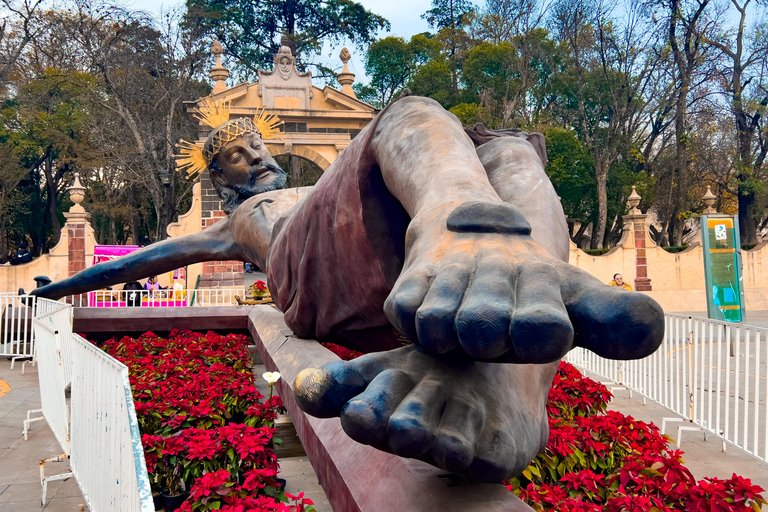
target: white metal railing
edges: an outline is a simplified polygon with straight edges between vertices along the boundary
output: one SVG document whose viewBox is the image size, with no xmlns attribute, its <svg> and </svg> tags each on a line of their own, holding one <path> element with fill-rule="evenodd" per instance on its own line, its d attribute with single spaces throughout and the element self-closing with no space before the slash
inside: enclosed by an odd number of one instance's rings
<svg viewBox="0 0 768 512">
<path fill-rule="evenodd" d="M 45 326 L 50 332 L 57 332 L 62 334 L 60 344 L 57 348 L 60 352 L 63 373 L 62 382 L 64 387 L 70 386 L 72 367 L 71 348 L 71 344 L 64 333 L 71 333 L 73 320 L 73 308 L 65 303 L 42 298 L 38 298 L 36 302 L 37 306 L 37 313 L 35 319 L 35 324 Z"/>
<path fill-rule="evenodd" d="M 42 502 L 45 506 L 47 485 L 50 481 L 65 479 L 74 476 L 91 510 L 104 511 L 150 512 L 154 509 L 146 466 L 126 367 L 121 363 L 72 332 L 73 306 L 61 302 L 39 299 L 34 331 L 39 341 L 37 351 L 42 410 L 28 412 L 28 418 L 25 422 L 25 438 L 30 422 L 43 419 L 47 421 L 64 451 L 62 455 L 41 461 Z M 64 460 L 71 458 L 71 472 L 45 477 L 44 463 Z M 66 404 L 65 389 L 71 383 L 71 412 Z M 29 418 L 30 412 L 43 412 L 43 417 Z"/>
<path fill-rule="evenodd" d="M 64 367 L 61 356 L 62 336 L 39 319 L 35 319 L 34 327 L 38 345 L 38 372 L 41 402 L 41 409 L 28 411 L 23 432 L 26 441 L 28 435 L 29 427 L 32 422 L 46 419 L 65 456 L 70 454 L 69 420 L 65 394 Z M 32 418 L 31 413 L 42 412 L 42 416 Z"/>
<path fill-rule="evenodd" d="M 128 377 L 127 367 L 79 336 L 74 334 L 72 342 L 74 370 L 72 384 L 72 451 L 70 464 L 90 510 L 102 512 L 115 512 L 130 511 L 153 512 L 154 508 L 146 465 Z"/>
<path fill-rule="evenodd" d="M 34 357 L 34 339 L 32 325 L 32 320 L 35 316 L 36 306 L 35 296 L 20 296 L 15 293 L 0 293 L 0 356 L 12 357 L 11 370 L 17 359 L 28 359 Z"/>
<path fill-rule="evenodd" d="M 768 371 L 766 364 L 768 360 L 768 329 L 752 326 L 673 314 L 665 314 L 665 336 L 661 347 L 649 357 L 632 361 L 616 361 L 604 359 L 584 349 L 573 349 L 565 360 L 579 367 L 611 380 L 656 402 L 672 411 L 683 419 L 763 460 L 768 460 Z"/>
<path fill-rule="evenodd" d="M 236 305 L 235 295 L 245 299 L 245 288 L 218 288 L 166 290 L 100 290 L 79 295 L 70 296 L 63 300 L 75 307 L 110 308 L 143 307 L 158 308 L 202 306 L 225 306 Z"/>
</svg>

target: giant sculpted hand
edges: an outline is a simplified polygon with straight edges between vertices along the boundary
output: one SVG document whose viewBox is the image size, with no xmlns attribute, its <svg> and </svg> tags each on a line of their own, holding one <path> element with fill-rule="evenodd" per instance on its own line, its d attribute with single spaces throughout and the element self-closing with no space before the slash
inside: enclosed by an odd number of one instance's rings
<svg viewBox="0 0 768 512">
<path fill-rule="evenodd" d="M 302 409 L 319 417 L 340 416 L 344 429 L 354 440 L 403 456 L 418 458 L 449 471 L 467 474 L 482 481 L 498 482 L 516 475 L 528 465 L 547 441 L 546 397 L 559 360 L 574 346 L 586 347 L 602 356 L 619 359 L 641 358 L 655 351 L 663 335 L 663 311 L 647 296 L 603 285 L 593 277 L 553 257 L 529 236 L 530 228 L 518 211 L 507 203 L 463 203 L 457 206 L 422 212 L 408 226 L 405 266 L 384 307 L 389 320 L 417 345 L 383 353 L 372 353 L 347 363 L 341 362 L 302 372 L 293 386 Z"/>
</svg>

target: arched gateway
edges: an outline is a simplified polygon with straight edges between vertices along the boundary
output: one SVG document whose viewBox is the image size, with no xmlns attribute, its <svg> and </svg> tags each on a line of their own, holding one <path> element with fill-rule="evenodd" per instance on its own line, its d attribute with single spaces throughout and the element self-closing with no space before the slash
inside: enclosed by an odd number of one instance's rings
<svg viewBox="0 0 768 512">
<path fill-rule="evenodd" d="M 378 114 L 378 109 L 357 99 L 352 88 L 355 75 L 349 71 L 347 63 L 352 56 L 345 47 L 341 52 L 340 57 L 345 66 L 338 76 L 342 91 L 326 86 L 322 88 L 313 85 L 310 72 L 298 72 L 296 60 L 285 41 L 275 57 L 272 71 L 258 69 L 258 81 L 254 83 L 245 82 L 228 89 L 226 82 L 230 72 L 221 64 L 222 47 L 217 41 L 211 50 L 216 57 L 216 63 L 209 73 L 215 84 L 212 92 L 208 97 L 184 103 L 188 115 L 195 120 L 201 104 L 209 100 L 229 102 L 229 118 L 252 117 L 263 110 L 278 117 L 283 123 L 280 133 L 274 138 L 264 141 L 272 155 L 291 155 L 305 158 L 326 170 L 346 146 Z M 195 186 L 193 203 L 190 211 L 180 217 L 178 222 L 170 225 L 167 232 L 171 237 L 203 230 L 225 216 L 207 170 L 200 177 L 200 184 Z M 243 283 L 242 262 L 207 262 L 200 268 L 191 268 L 189 274 L 195 283 L 195 275 L 201 275 L 199 287 L 236 286 Z M 211 128 L 201 124 L 197 143 L 202 146 Z"/>
</svg>

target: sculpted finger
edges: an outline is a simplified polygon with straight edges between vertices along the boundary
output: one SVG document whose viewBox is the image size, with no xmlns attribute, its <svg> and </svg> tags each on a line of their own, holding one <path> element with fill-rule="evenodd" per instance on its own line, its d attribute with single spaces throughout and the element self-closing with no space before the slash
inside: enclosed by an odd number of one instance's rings
<svg viewBox="0 0 768 512">
<path fill-rule="evenodd" d="M 465 295 L 456 317 L 456 329 L 460 343 L 466 352 L 476 359 L 491 360 L 507 352 L 512 347 L 509 335 L 514 295 L 512 264 L 503 258 L 494 256 L 484 258 L 481 256 L 474 278 Z"/>
<path fill-rule="evenodd" d="M 431 285 L 421 305 L 416 314 L 416 328 L 418 336 L 418 342 L 426 351 L 438 354 L 445 354 L 459 345 L 459 341 L 455 325 L 455 316 L 469 281 L 469 272 L 466 265 L 455 264 L 444 267 Z"/>
<path fill-rule="evenodd" d="M 443 390 L 443 383 L 435 380 L 423 380 L 406 397 L 390 417 L 388 431 L 388 442 L 393 453 L 401 456 L 414 458 L 419 457 L 432 448 L 436 435 L 438 426 L 445 407 L 445 398 Z"/>
<path fill-rule="evenodd" d="M 384 306 L 384 312 L 389 321 L 404 335 L 414 343 L 418 342 L 418 338 L 416 326 L 416 314 L 424 299 L 429 288 L 430 275 L 427 270 L 422 269 L 400 277 L 386 300 Z"/>
<path fill-rule="evenodd" d="M 437 466 L 449 471 L 458 472 L 465 470 L 474 459 L 479 435 L 485 421 L 485 413 L 478 404 L 461 398 L 454 398 L 449 400 L 440 422 L 431 455 L 432 459 Z"/>
<path fill-rule="evenodd" d="M 377 375 L 364 391 L 347 402 L 341 410 L 341 424 L 346 433 L 353 439 L 361 443 L 381 447 L 386 447 L 387 428 L 391 416 L 415 384 L 404 371 L 389 369 Z"/>
<path fill-rule="evenodd" d="M 645 294 L 627 291 L 617 287 L 604 285 L 588 274 L 570 266 L 565 281 L 563 297 L 575 332 L 574 345 L 586 348 L 603 357 L 622 360 L 643 358 L 653 353 L 661 344 L 664 333 L 664 317 L 663 310 L 657 302 Z"/>
<path fill-rule="evenodd" d="M 515 353 L 520 360 L 516 362 L 541 364 L 561 359 L 570 349 L 573 343 L 574 331 L 562 298 L 559 281 L 560 277 L 553 266 L 546 264 L 538 264 L 524 267 L 517 282 L 517 294 L 516 307 L 512 321 L 510 333 Z"/>
</svg>

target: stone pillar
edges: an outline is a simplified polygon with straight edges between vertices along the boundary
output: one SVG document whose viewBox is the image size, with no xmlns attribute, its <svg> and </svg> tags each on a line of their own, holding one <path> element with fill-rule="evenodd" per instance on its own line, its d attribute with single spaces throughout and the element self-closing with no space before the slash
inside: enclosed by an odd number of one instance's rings
<svg viewBox="0 0 768 512">
<path fill-rule="evenodd" d="M 647 237 L 646 226 L 646 216 L 637 207 L 642 199 L 636 191 L 636 187 L 633 185 L 631 194 L 628 199 L 628 204 L 630 208 L 629 214 L 623 217 L 625 226 L 631 226 L 634 238 L 636 275 L 634 286 L 635 291 L 652 291 L 651 281 L 648 276 L 646 252 L 646 241 Z"/>
<path fill-rule="evenodd" d="M 69 211 L 64 213 L 66 220 L 64 228 L 67 232 L 68 250 L 68 276 L 73 276 L 86 268 L 86 237 L 90 227 L 90 216 L 80 204 L 84 200 L 85 188 L 81 183 L 79 179 L 79 173 L 75 173 L 74 179 L 72 184 L 68 189 L 70 197 L 74 204 Z M 79 299 L 74 297 L 74 304 L 79 305 L 85 302 L 85 295 L 81 295 Z"/>
<path fill-rule="evenodd" d="M 342 87 L 341 92 L 351 97 L 356 98 L 352 85 L 354 83 L 355 75 L 348 69 L 348 63 L 352 56 L 346 47 L 341 50 L 339 57 L 343 63 L 343 71 L 337 75 L 337 79 Z"/>
<path fill-rule="evenodd" d="M 215 57 L 215 65 L 209 72 L 211 78 L 214 82 L 214 86 L 211 94 L 214 95 L 222 92 L 227 89 L 226 80 L 229 75 L 229 70 L 224 67 L 221 62 L 221 56 L 224 52 L 223 48 L 219 41 L 214 41 L 211 50 Z"/>
<path fill-rule="evenodd" d="M 203 268 L 199 284 L 199 288 L 233 287 L 244 285 L 244 263 L 233 259 L 232 261 L 215 261 L 203 263 Z M 225 218 L 226 214 L 221 208 L 221 200 L 216 193 L 210 178 L 209 170 L 200 175 L 202 207 L 202 230 Z"/>
</svg>

